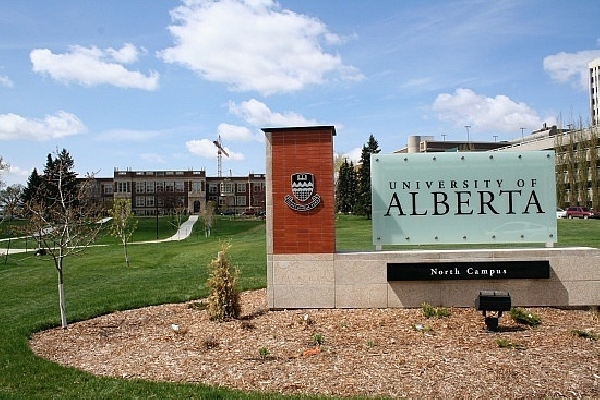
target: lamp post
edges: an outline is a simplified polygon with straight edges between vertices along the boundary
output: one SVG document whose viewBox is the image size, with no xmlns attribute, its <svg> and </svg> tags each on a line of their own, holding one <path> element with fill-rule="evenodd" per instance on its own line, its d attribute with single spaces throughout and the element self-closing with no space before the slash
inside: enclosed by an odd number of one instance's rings
<svg viewBox="0 0 600 400">
<path fill-rule="evenodd" d="M 467 134 L 467 145 L 470 151 L 470 135 L 469 128 L 472 126 L 468 125 L 463 126 L 465 127 Z"/>
<path fill-rule="evenodd" d="M 521 129 L 521 134 L 522 138 L 521 143 L 525 142 L 524 141 L 524 132 L 525 128 L 523 127 L 519 128 Z"/>
</svg>

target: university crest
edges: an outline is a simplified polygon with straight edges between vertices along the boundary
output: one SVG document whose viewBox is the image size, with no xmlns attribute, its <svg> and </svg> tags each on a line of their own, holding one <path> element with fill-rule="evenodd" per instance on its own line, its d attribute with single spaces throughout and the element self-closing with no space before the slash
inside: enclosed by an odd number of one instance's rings
<svg viewBox="0 0 600 400">
<path fill-rule="evenodd" d="M 308 211 L 314 209 L 320 202 L 320 196 L 314 193 L 315 182 L 314 175 L 310 173 L 296 173 L 291 175 L 291 188 L 293 196 L 287 195 L 285 197 L 285 202 L 293 211 Z M 294 201 L 294 198 L 300 202 L 300 203 Z"/>
</svg>

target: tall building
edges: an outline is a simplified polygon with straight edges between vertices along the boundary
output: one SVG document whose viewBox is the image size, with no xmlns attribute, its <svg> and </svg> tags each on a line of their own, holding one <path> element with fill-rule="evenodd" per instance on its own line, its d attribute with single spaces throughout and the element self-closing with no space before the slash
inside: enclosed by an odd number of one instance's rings
<svg viewBox="0 0 600 400">
<path fill-rule="evenodd" d="M 590 99 L 591 121 L 591 126 L 597 126 L 600 119 L 599 89 L 600 91 L 600 58 L 597 58 L 592 61 L 588 63 L 590 76 Z"/>
</svg>

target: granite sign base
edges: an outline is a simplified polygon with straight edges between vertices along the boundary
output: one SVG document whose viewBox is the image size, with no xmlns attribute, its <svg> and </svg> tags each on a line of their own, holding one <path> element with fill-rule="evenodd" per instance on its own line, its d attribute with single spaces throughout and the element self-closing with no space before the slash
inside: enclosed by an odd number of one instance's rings
<svg viewBox="0 0 600 400">
<path fill-rule="evenodd" d="M 268 300 L 270 309 L 420 307 L 424 303 L 442 307 L 473 307 L 474 300 L 480 291 L 498 291 L 509 292 L 514 306 L 529 307 L 583 307 L 600 306 L 600 250 L 591 248 L 538 248 L 532 249 L 496 249 L 350 252 L 267 255 Z"/>
</svg>

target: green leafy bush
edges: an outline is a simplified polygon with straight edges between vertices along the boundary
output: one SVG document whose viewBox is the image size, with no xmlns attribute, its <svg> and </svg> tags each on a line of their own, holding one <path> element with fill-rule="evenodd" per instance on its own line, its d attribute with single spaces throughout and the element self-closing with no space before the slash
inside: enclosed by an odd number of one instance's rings
<svg viewBox="0 0 600 400">
<path fill-rule="evenodd" d="M 529 312 L 521 308 L 516 308 L 512 307 L 510 311 L 510 316 L 512 320 L 520 324 L 532 326 L 536 326 L 541 324 L 541 320 L 539 316 L 533 312 Z"/>
<path fill-rule="evenodd" d="M 436 308 L 427 303 L 423 303 L 422 306 L 423 316 L 426 318 L 431 318 L 435 317 L 440 318 L 446 318 L 451 316 L 451 311 L 445 308 Z"/>
</svg>

